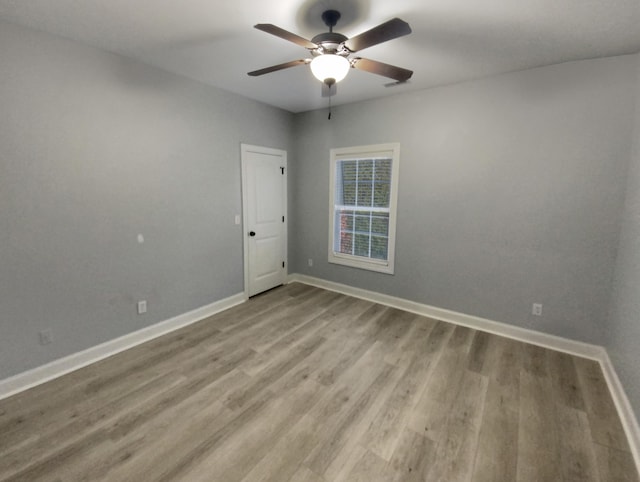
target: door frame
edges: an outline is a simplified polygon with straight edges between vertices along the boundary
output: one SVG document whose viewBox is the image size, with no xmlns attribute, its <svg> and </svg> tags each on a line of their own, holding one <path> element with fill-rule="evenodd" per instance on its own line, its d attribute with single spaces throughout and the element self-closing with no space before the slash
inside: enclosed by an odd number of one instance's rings
<svg viewBox="0 0 640 482">
<path fill-rule="evenodd" d="M 242 196 L 242 225 L 243 247 L 244 283 L 244 297 L 246 301 L 249 297 L 249 249 L 248 222 L 248 197 L 246 165 L 246 152 L 255 152 L 270 155 L 281 155 L 284 169 L 283 178 L 283 210 L 285 218 L 283 225 L 284 257 L 285 266 L 284 271 L 284 281 L 285 285 L 288 277 L 288 225 L 289 221 L 288 208 L 288 175 L 287 154 L 286 150 L 271 148 L 243 143 L 241 143 L 241 174 Z"/>
</svg>

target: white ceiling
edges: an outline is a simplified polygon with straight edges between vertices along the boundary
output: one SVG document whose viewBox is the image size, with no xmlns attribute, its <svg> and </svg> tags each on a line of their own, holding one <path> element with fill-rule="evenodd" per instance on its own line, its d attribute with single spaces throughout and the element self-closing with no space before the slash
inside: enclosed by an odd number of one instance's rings
<svg viewBox="0 0 640 482">
<path fill-rule="evenodd" d="M 333 0 L 0 0 L 0 18 L 59 35 L 126 56 L 294 112 L 299 112 L 327 106 L 327 99 L 320 96 L 320 82 L 313 78 L 308 66 L 300 66 L 259 77 L 248 77 L 246 72 L 286 61 L 309 57 L 304 48 L 252 28 L 255 23 L 271 23 L 307 38 L 327 30 L 320 18 L 321 12 L 332 7 L 344 15 L 335 30 L 350 37 L 397 16 L 411 24 L 413 34 L 361 51 L 358 55 L 414 70 L 410 83 L 385 88 L 390 81 L 383 77 L 354 70 L 339 84 L 337 96 L 331 98 L 334 105 L 472 79 L 494 74 L 573 60 L 640 52 L 640 0 Z"/>
</svg>

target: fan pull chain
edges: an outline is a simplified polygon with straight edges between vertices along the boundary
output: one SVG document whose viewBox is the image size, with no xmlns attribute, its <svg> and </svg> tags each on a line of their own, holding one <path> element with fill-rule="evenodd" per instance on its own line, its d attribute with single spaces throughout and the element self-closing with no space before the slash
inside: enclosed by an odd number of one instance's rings
<svg viewBox="0 0 640 482">
<path fill-rule="evenodd" d="M 329 107 L 328 120 L 331 120 L 331 96 L 329 96 Z"/>
</svg>

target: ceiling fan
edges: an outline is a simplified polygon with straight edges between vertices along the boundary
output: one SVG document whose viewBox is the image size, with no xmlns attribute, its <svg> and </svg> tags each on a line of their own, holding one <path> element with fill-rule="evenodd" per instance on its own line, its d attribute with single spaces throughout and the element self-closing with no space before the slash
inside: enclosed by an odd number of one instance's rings
<svg viewBox="0 0 640 482">
<path fill-rule="evenodd" d="M 292 42 L 309 50 L 312 58 L 300 59 L 249 72 L 249 76 L 258 76 L 296 66 L 309 64 L 313 74 L 319 80 L 323 82 L 323 86 L 331 90 L 333 85 L 334 91 L 327 95 L 335 94 L 335 84 L 345 78 L 350 68 L 356 69 L 376 74 L 393 79 L 398 83 L 406 82 L 414 74 L 411 70 L 360 57 L 349 58 L 354 53 L 367 48 L 412 33 L 409 24 L 398 18 L 394 18 L 356 36 L 349 38 L 332 30 L 341 16 L 340 12 L 333 10 L 328 10 L 322 13 L 322 19 L 329 29 L 329 32 L 319 34 L 313 37 L 311 41 L 271 24 L 258 24 L 253 27 L 257 29 Z"/>
</svg>

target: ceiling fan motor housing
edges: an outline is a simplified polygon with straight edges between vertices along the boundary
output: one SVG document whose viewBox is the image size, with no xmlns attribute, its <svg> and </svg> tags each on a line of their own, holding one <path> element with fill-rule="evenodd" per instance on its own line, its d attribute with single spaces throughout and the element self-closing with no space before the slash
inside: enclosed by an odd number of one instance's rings
<svg viewBox="0 0 640 482">
<path fill-rule="evenodd" d="M 326 32 L 314 36 L 311 41 L 319 46 L 321 48 L 311 51 L 312 55 L 320 55 L 329 53 L 341 55 L 348 55 L 350 52 L 344 47 L 343 43 L 349 39 L 345 36 L 343 34 L 331 32 Z"/>
</svg>

